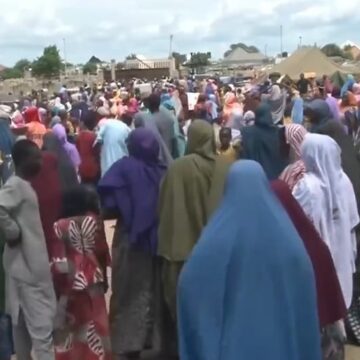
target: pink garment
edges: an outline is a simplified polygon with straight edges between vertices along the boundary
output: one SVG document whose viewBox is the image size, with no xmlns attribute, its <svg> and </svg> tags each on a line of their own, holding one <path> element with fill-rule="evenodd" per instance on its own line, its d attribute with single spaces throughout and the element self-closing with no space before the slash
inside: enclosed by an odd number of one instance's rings
<svg viewBox="0 0 360 360">
<path fill-rule="evenodd" d="M 285 126 L 285 135 L 287 143 L 289 144 L 293 152 L 294 162 L 286 167 L 280 176 L 279 179 L 287 183 L 291 191 L 292 191 L 299 180 L 301 180 L 304 175 L 306 170 L 304 162 L 301 159 L 301 146 L 308 131 L 302 125 L 296 124 L 291 124 Z"/>
<path fill-rule="evenodd" d="M 239 102 L 236 96 L 233 92 L 229 92 L 227 93 L 226 93 L 224 98 L 223 119 L 223 123 L 226 125 L 234 114 L 242 114 L 243 112 L 243 108 Z"/>
</svg>

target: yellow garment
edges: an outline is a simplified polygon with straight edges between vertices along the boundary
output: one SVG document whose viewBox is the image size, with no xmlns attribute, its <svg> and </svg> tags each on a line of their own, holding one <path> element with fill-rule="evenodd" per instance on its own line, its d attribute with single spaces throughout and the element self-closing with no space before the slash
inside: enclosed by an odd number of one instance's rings
<svg viewBox="0 0 360 360">
<path fill-rule="evenodd" d="M 223 150 L 219 149 L 218 151 L 218 155 L 221 156 L 225 160 L 231 163 L 235 162 L 236 161 L 238 157 L 238 153 L 236 149 L 231 145 L 230 146 L 227 150 Z"/>
</svg>

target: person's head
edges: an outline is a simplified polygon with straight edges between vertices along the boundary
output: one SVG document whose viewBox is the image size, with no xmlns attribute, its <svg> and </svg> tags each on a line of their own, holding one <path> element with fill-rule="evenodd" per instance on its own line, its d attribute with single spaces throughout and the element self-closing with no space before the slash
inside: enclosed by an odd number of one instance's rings
<svg viewBox="0 0 360 360">
<path fill-rule="evenodd" d="M 66 125 L 66 123 L 68 119 L 68 114 L 66 110 L 65 109 L 61 109 L 60 111 L 59 109 L 58 116 L 60 117 L 62 124 Z"/>
<path fill-rule="evenodd" d="M 221 149 L 225 150 L 229 148 L 232 140 L 232 135 L 231 128 L 223 127 L 222 129 L 221 127 L 219 134 L 219 138 L 221 146 Z"/>
<path fill-rule="evenodd" d="M 324 123 L 331 119 L 332 115 L 329 107 L 325 100 L 320 99 L 316 99 L 311 102 L 307 104 L 304 110 L 304 114 L 312 125 L 319 125 Z"/>
<path fill-rule="evenodd" d="M 65 127 L 61 124 L 56 124 L 52 129 L 53 134 L 55 135 L 62 145 L 66 143 L 67 139 L 67 136 Z"/>
<path fill-rule="evenodd" d="M 63 208 L 62 217 L 67 218 L 79 216 L 84 216 L 91 213 L 98 215 L 100 212 L 100 207 L 98 198 L 95 190 L 85 185 L 78 185 L 66 191 L 63 196 Z"/>
<path fill-rule="evenodd" d="M 121 115 L 121 121 L 125 123 L 128 127 L 131 127 L 133 122 L 133 114 L 128 112 L 126 112 Z"/>
<path fill-rule="evenodd" d="M 150 95 L 148 99 L 148 108 L 151 113 L 159 112 L 161 101 L 161 99 L 159 95 L 154 93 Z"/>
<path fill-rule="evenodd" d="M 254 92 L 250 94 L 250 98 L 251 98 L 255 109 L 256 109 L 260 106 L 261 102 L 261 96 L 259 92 L 258 91 L 254 91 Z"/>
<path fill-rule="evenodd" d="M 30 107 L 26 109 L 23 114 L 25 121 L 26 124 L 33 122 L 41 122 L 39 115 L 39 111 L 37 107 Z"/>
<path fill-rule="evenodd" d="M 216 146 L 214 133 L 213 128 L 209 123 L 203 120 L 194 120 L 191 124 L 188 130 L 188 139 L 186 153 L 189 154 L 197 154 L 206 158 L 213 159 L 216 153 Z"/>
<path fill-rule="evenodd" d="M 312 172 L 321 177 L 328 177 L 330 181 L 332 180 L 336 171 L 341 171 L 341 150 L 337 143 L 330 137 L 326 135 L 314 134 L 307 134 L 303 142 L 301 149 L 301 156 L 307 171 Z"/>
<path fill-rule="evenodd" d="M 287 144 L 289 144 L 290 148 L 290 160 L 292 161 L 299 160 L 301 156 L 301 146 L 304 140 L 307 133 L 307 130 L 302 125 L 296 124 L 290 124 L 286 126 L 285 127 L 285 139 Z"/>
<path fill-rule="evenodd" d="M 205 94 L 200 94 L 198 97 L 197 103 L 200 104 L 205 103 L 207 100 L 207 98 Z"/>
<path fill-rule="evenodd" d="M 300 78 L 301 80 L 305 79 L 305 77 L 303 73 L 300 74 Z"/>
<path fill-rule="evenodd" d="M 88 130 L 93 131 L 97 124 L 97 113 L 94 111 L 92 110 L 88 112 L 87 113 L 84 118 L 83 123 L 84 127 Z"/>
<path fill-rule="evenodd" d="M 147 163 L 154 163 L 158 162 L 160 147 L 158 141 L 151 130 L 144 128 L 137 128 L 131 132 L 128 138 L 127 143 L 129 154 L 131 156 Z"/>
<path fill-rule="evenodd" d="M 33 142 L 29 140 L 25 139 L 17 141 L 13 147 L 12 152 L 12 156 L 15 167 L 15 171 L 17 175 L 25 179 L 28 179 L 38 174 L 41 169 L 42 163 L 42 157 L 41 152 L 37 145 Z"/>
<path fill-rule="evenodd" d="M 270 106 L 265 103 L 258 106 L 255 112 L 255 125 L 260 126 L 266 127 L 273 126 L 273 121 Z"/>
</svg>

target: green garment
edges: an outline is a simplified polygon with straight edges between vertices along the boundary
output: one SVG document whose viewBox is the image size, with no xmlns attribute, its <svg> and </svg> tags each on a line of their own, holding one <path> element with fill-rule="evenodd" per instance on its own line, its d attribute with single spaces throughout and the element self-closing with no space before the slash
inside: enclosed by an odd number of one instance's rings
<svg viewBox="0 0 360 360">
<path fill-rule="evenodd" d="M 185 261 L 191 252 L 210 216 L 217 206 L 222 196 L 225 182 L 225 177 L 229 167 L 228 163 L 216 155 L 216 150 L 214 134 L 212 126 L 203 120 L 195 120 L 190 127 L 188 134 L 187 155 L 175 161 L 170 167 L 162 184 L 159 203 L 160 212 L 159 235 L 158 254 L 171 262 Z"/>
<path fill-rule="evenodd" d="M 172 327 L 176 332 L 176 291 L 179 274 L 185 261 L 188 257 L 199 238 L 211 215 L 218 205 L 222 197 L 226 175 L 230 164 L 216 155 L 215 137 L 212 126 L 203 120 L 195 120 L 190 127 L 188 134 L 187 155 L 176 160 L 170 167 L 162 184 L 159 203 L 160 211 L 158 254 L 164 258 L 162 270 L 163 293 L 165 302 L 172 317 L 173 322 Z"/>
</svg>

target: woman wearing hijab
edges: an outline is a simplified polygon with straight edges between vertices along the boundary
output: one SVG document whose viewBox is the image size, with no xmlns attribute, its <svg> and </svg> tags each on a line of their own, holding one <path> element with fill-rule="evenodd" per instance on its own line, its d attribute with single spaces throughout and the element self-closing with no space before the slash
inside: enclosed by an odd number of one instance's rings
<svg viewBox="0 0 360 360">
<path fill-rule="evenodd" d="M 213 129 L 210 124 L 202 120 L 196 120 L 189 126 L 187 150 L 186 155 L 182 158 L 178 159 L 170 166 L 162 184 L 159 205 L 160 213 L 159 236 L 159 246 L 158 253 L 163 259 L 163 276 L 165 301 L 172 317 L 172 321 L 176 323 L 176 289 L 178 276 L 184 263 L 190 254 L 210 216 L 220 200 L 222 195 L 225 177 L 230 164 L 216 155 L 216 147 Z"/>
<path fill-rule="evenodd" d="M 45 237 L 49 258 L 51 258 L 56 252 L 57 243 L 58 241 L 55 234 L 53 226 L 55 222 L 59 219 L 62 209 L 62 189 L 61 187 L 59 165 L 57 157 L 53 154 L 44 150 L 42 153 L 42 166 L 40 172 L 33 178 L 29 179 L 30 182 L 37 195 L 39 203 L 40 216 Z"/>
<path fill-rule="evenodd" d="M 292 195 L 290 190 L 286 183 L 280 180 L 275 180 L 271 184 L 273 190 L 281 202 L 291 219 L 304 243 L 306 249 L 312 263 L 315 275 L 317 294 L 317 302 L 320 325 L 322 332 L 322 337 L 323 359 L 328 360 L 335 359 L 334 354 L 337 356 L 336 359 L 340 359 L 344 357 L 343 348 L 343 342 L 332 335 L 334 326 L 333 324 L 342 319 L 346 316 L 346 308 L 334 264 L 328 247 L 320 237 L 318 232 L 306 215 L 297 201 Z"/>
<path fill-rule="evenodd" d="M 25 122 L 27 125 L 27 137 L 30 141 L 31 140 L 37 144 L 40 149 L 42 148 L 43 142 L 43 138 L 47 131 L 45 125 L 41 123 L 41 120 L 39 115 L 39 111 L 37 107 L 29 107 L 29 108 L 25 110 L 24 115 Z"/>
<path fill-rule="evenodd" d="M 341 124 L 332 120 L 328 120 L 318 130 L 319 133 L 327 135 L 336 141 L 341 149 L 342 168 L 351 181 L 356 197 L 358 210 L 360 207 L 360 160 L 350 136 L 345 133 Z M 354 278 L 353 301 L 348 314 L 347 323 L 349 331 L 351 334 L 354 341 L 358 344 L 360 344 L 360 258 L 358 254 L 356 270 Z M 357 233 L 357 238 L 359 238 L 358 231 Z M 358 246 L 358 253 L 360 249 Z"/>
<path fill-rule="evenodd" d="M 154 307 L 160 296 L 156 287 L 158 267 L 156 257 L 158 246 L 158 222 L 157 207 L 159 194 L 160 182 L 167 168 L 158 160 L 159 144 L 153 133 L 149 129 L 140 128 L 135 130 L 129 135 L 128 142 L 129 156 L 117 161 L 109 170 L 100 181 L 98 189 L 103 207 L 107 210 L 116 214 L 118 220 L 113 242 L 112 293 L 110 311 L 112 350 L 118 359 L 136 358 L 147 347 L 159 349 L 159 345 L 154 342 L 158 332 L 159 320 Z"/>
<path fill-rule="evenodd" d="M 56 124 L 52 129 L 52 131 L 56 137 L 57 137 L 72 163 L 77 173 L 81 162 L 81 161 L 79 153 L 75 145 L 72 144 L 68 142 L 67 137 L 66 131 L 63 125 L 61 124 Z"/>
<path fill-rule="evenodd" d="M 161 112 L 164 112 L 173 119 L 173 123 L 175 139 L 176 143 L 173 147 L 173 152 L 172 157 L 175 159 L 184 155 L 186 146 L 186 142 L 185 137 L 182 133 L 180 127 L 179 120 L 176 115 L 175 106 L 174 108 L 174 103 L 171 98 L 166 96 L 167 97 L 162 97 L 162 101 L 160 109 Z"/>
<path fill-rule="evenodd" d="M 70 158 L 61 144 L 59 140 L 54 133 L 50 132 L 44 136 L 43 146 L 43 150 L 51 153 L 56 156 L 58 162 L 59 172 L 59 177 L 62 191 L 72 188 L 79 183 L 76 171 Z"/>
<path fill-rule="evenodd" d="M 298 91 L 295 91 L 295 94 L 293 100 L 293 105 L 291 113 L 291 118 L 293 123 L 296 124 L 301 124 L 303 123 L 304 111 L 304 102 Z"/>
<path fill-rule="evenodd" d="M 81 159 L 81 163 L 79 169 L 79 174 L 82 183 L 93 185 L 97 186 L 96 185 L 100 177 L 100 155 L 99 148 L 94 146 L 96 139 L 95 129 L 97 120 L 96 117 L 97 116 L 95 111 L 88 111 L 84 118 L 81 128 L 76 140 L 76 145 Z"/>
<path fill-rule="evenodd" d="M 360 208 L 360 160 L 356 153 L 351 137 L 345 133 L 343 126 L 339 123 L 331 118 L 331 114 L 328 106 L 324 100 L 315 100 L 307 105 L 307 110 L 308 116 L 312 125 L 311 130 L 313 132 L 329 136 L 335 140 L 341 149 L 341 153 L 342 167 L 347 176 L 349 177 L 354 188 L 359 210 Z"/>
<path fill-rule="evenodd" d="M 352 92 L 348 91 L 349 92 L 346 92 L 342 98 L 340 106 L 341 118 L 342 121 L 348 134 L 352 136 L 353 135 L 352 131 L 352 127 L 353 123 L 358 121 L 357 117 L 358 113 L 358 102 L 355 96 Z"/>
<path fill-rule="evenodd" d="M 262 104 L 255 110 L 255 122 L 253 126 L 249 127 L 245 127 L 242 131 L 242 158 L 254 160 L 261 164 L 270 180 L 277 178 L 284 169 L 286 165 L 285 159 L 281 153 L 280 134 L 278 129 L 274 124 L 271 115 L 271 110 L 268 104 Z"/>
<path fill-rule="evenodd" d="M 259 164 L 253 161 L 237 161 L 231 168 L 226 181 L 224 198 L 202 234 L 185 265 L 180 277 L 178 291 L 178 303 L 180 356 L 181 360 L 209 360 L 268 359 L 285 360 L 294 359 L 321 360 L 321 351 L 314 276 L 312 266 L 301 239 L 285 211 L 271 189 L 265 173 Z"/>
<path fill-rule="evenodd" d="M 285 134 L 286 142 L 290 147 L 290 163 L 281 174 L 279 178 L 285 182 L 289 187 L 291 192 L 297 183 L 303 176 L 305 172 L 305 166 L 301 158 L 301 146 L 308 131 L 301 125 L 295 124 L 285 125 Z"/>
<path fill-rule="evenodd" d="M 263 95 L 263 97 L 266 103 L 270 106 L 272 119 L 273 119 L 273 123 L 276 124 L 280 122 L 283 118 L 286 105 L 286 92 L 281 90 L 279 85 L 273 85 L 270 90 L 270 91 L 269 95 Z"/>
<path fill-rule="evenodd" d="M 332 94 L 332 93 L 326 95 L 326 99 L 325 100 L 328 105 L 333 119 L 339 122 L 341 117 L 340 114 L 340 109 L 338 101 Z"/>
<path fill-rule="evenodd" d="M 131 130 L 126 124 L 119 120 L 113 119 L 109 119 L 101 126 L 97 136 L 96 142 L 101 148 L 100 153 L 101 175 L 102 176 L 109 170 L 114 163 L 124 157 L 128 154 L 127 150 L 126 141 Z"/>
<path fill-rule="evenodd" d="M 152 115 L 148 113 L 144 112 L 140 112 L 135 115 L 134 120 L 134 125 L 136 129 L 142 127 L 148 129 L 153 133 L 159 144 L 160 148 L 159 154 L 159 158 L 160 162 L 164 164 L 168 167 L 173 161 L 172 156 L 167 146 L 160 133 Z"/>
<path fill-rule="evenodd" d="M 342 169 L 341 164 L 341 150 L 335 141 L 328 136 L 315 134 L 307 134 L 302 147 L 302 157 L 307 171 L 294 189 L 293 194 L 318 231 L 322 239 L 328 246 L 332 255 L 347 309 L 350 307 L 353 295 L 353 275 L 355 271 L 356 245 L 356 238 L 355 229 L 359 222 L 359 218 L 356 199 L 353 187 L 349 179 Z M 345 334 L 339 327 L 336 336 L 340 337 Z"/>
<path fill-rule="evenodd" d="M 239 129 L 239 124 L 240 122 L 239 117 L 241 120 L 243 113 L 243 108 L 241 104 L 239 103 L 237 98 L 235 94 L 234 93 L 230 91 L 225 94 L 224 98 L 223 119 L 223 123 L 225 126 L 229 126 L 234 128 Z"/>
<path fill-rule="evenodd" d="M 341 98 L 347 93 L 345 92 L 351 91 L 353 86 L 355 82 L 354 76 L 352 74 L 348 74 L 347 77 L 347 79 L 343 86 L 342 86 L 340 94 Z"/>
</svg>

